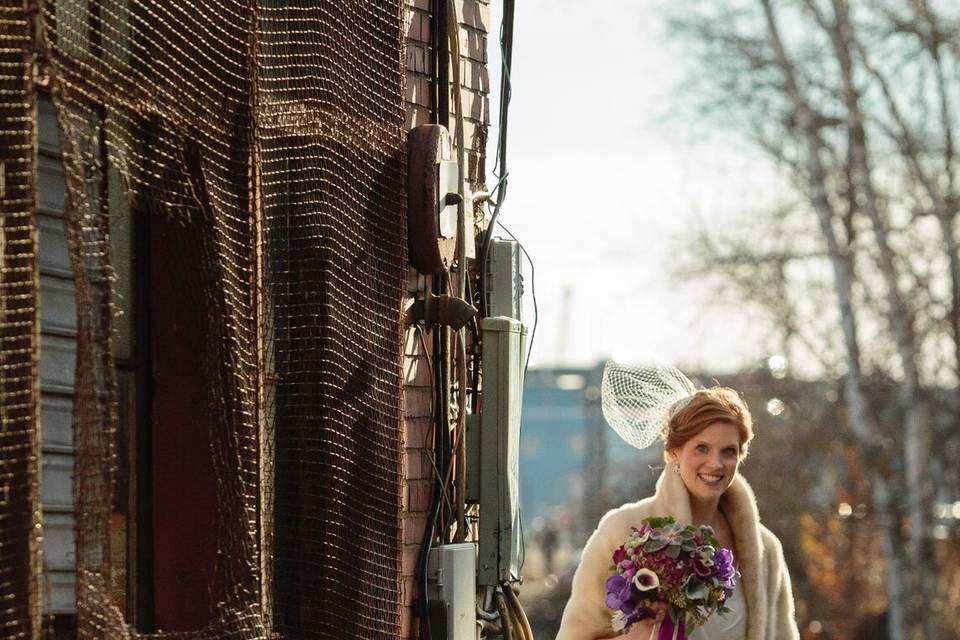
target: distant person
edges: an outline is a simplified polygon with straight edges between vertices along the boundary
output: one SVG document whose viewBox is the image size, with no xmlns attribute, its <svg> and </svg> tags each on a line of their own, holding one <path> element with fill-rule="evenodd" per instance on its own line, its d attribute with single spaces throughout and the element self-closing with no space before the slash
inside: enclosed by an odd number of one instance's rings
<svg viewBox="0 0 960 640">
<path fill-rule="evenodd" d="M 548 518 L 540 535 L 540 544 L 544 559 L 545 571 L 546 574 L 554 574 L 554 557 L 558 542 L 558 529 L 557 525 L 552 518 Z"/>
<path fill-rule="evenodd" d="M 888 621 L 888 613 L 885 609 L 882 613 L 869 615 L 862 619 L 853 636 L 853 640 L 889 640 Z"/>
<path fill-rule="evenodd" d="M 613 553 L 629 536 L 632 526 L 639 526 L 643 518 L 671 516 L 683 524 L 711 525 L 721 546 L 732 550 L 740 578 L 726 605 L 733 611 L 723 616 L 716 614 L 689 636 L 690 640 L 799 640 L 790 579 L 779 540 L 760 523 L 754 493 L 738 472 L 739 463 L 745 458 L 752 435 L 752 418 L 746 405 L 735 391 L 722 387 L 697 390 L 683 374 L 673 368 L 631 368 L 609 363 L 604 374 L 603 404 L 606 420 L 629 443 L 642 449 L 661 437 L 665 443 L 664 458 L 667 464 L 658 481 L 654 496 L 607 512 L 587 542 L 573 580 L 572 593 L 564 611 L 557 640 L 593 640 L 618 636 L 612 625 L 612 613 L 605 605 L 606 589 Z M 650 639 L 654 630 L 654 621 L 648 620 L 634 624 L 623 638 Z"/>
</svg>

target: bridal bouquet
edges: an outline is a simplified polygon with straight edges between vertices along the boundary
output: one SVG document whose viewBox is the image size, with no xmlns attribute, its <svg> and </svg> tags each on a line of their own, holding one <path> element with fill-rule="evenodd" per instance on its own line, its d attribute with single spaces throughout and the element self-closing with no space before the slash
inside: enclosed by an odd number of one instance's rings
<svg viewBox="0 0 960 640">
<path fill-rule="evenodd" d="M 723 604 L 731 594 L 737 577 L 731 550 L 720 547 L 710 526 L 679 525 L 672 517 L 651 517 L 643 519 L 640 528 L 634 528 L 625 543 L 614 551 L 610 575 L 606 581 L 606 606 L 613 611 L 612 625 L 615 631 L 625 630 L 638 621 L 656 618 L 658 610 L 666 610 L 660 625 L 658 639 L 683 640 L 713 614 L 730 612 Z"/>
</svg>

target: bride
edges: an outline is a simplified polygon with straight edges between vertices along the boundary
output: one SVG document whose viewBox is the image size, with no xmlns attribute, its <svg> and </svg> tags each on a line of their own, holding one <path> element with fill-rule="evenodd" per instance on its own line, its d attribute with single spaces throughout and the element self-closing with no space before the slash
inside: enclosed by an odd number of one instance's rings
<svg viewBox="0 0 960 640">
<path fill-rule="evenodd" d="M 737 392 L 723 387 L 695 390 L 682 373 L 671 369 L 656 370 L 658 380 L 651 385 L 648 372 L 610 363 L 604 375 L 604 413 L 611 425 L 631 444 L 645 448 L 660 433 L 665 441 L 664 459 L 668 464 L 658 480 L 654 496 L 607 512 L 587 542 L 573 580 L 571 596 L 565 608 L 557 640 L 595 640 L 619 635 L 611 625 L 611 611 L 605 606 L 605 584 L 614 551 L 646 516 L 673 516 L 678 523 L 711 525 L 721 546 L 732 550 L 741 577 L 726 606 L 733 611 L 724 615 L 716 614 L 690 635 L 690 640 L 794 640 L 799 638 L 789 575 L 778 538 L 760 523 L 753 491 L 737 472 L 753 436 L 751 415 Z M 654 629 L 654 620 L 635 623 L 625 637 L 648 640 Z"/>
</svg>

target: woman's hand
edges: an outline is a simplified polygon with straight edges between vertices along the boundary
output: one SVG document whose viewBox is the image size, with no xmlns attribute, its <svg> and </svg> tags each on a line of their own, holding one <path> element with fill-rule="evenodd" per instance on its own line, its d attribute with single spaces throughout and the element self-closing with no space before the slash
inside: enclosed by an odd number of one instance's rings
<svg viewBox="0 0 960 640">
<path fill-rule="evenodd" d="M 633 624 L 628 632 L 619 637 L 624 640 L 651 640 L 654 636 L 653 632 L 657 624 L 663 619 L 666 614 L 666 607 L 661 603 L 655 603 L 650 607 L 656 611 L 656 617 L 651 619 L 646 619 Z"/>
<path fill-rule="evenodd" d="M 619 637 L 618 640 L 650 640 L 653 635 L 653 631 L 657 623 L 655 620 L 647 619 L 636 623 L 632 625 L 627 633 Z"/>
</svg>

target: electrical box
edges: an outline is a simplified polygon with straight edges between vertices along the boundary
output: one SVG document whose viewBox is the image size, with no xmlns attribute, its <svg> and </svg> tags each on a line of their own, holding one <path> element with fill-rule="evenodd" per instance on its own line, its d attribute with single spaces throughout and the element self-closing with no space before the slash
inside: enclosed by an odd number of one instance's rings
<svg viewBox="0 0 960 640">
<path fill-rule="evenodd" d="M 472 543 L 439 546 L 431 549 L 428 558 L 428 593 L 431 604 L 431 635 L 434 640 L 477 640 L 476 609 L 476 546 Z"/>
<path fill-rule="evenodd" d="M 479 545 L 477 585 L 490 586 L 519 579 L 520 522 L 519 463 L 520 427 L 526 335 L 526 327 L 516 319 L 505 317 L 489 317 L 482 320 L 482 356 L 483 360 L 482 399 L 479 435 L 480 488 Z"/>
<path fill-rule="evenodd" d="M 408 134 L 407 202 L 409 258 L 411 264 L 422 274 L 448 271 L 455 258 L 458 212 L 462 198 L 459 193 L 458 167 L 448 131 L 440 125 L 425 124 L 414 128 Z"/>
<path fill-rule="evenodd" d="M 505 316 L 522 322 L 522 310 L 521 306 L 523 289 L 521 266 L 521 251 L 519 243 L 511 239 L 493 238 L 490 243 L 485 275 L 487 316 L 492 317 Z"/>
</svg>

